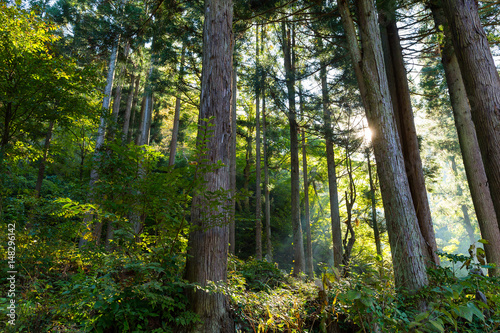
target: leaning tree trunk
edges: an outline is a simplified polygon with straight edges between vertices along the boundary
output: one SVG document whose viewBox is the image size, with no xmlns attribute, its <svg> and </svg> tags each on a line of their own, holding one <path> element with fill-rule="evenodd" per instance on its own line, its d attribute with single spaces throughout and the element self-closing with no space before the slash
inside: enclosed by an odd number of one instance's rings
<svg viewBox="0 0 500 333">
<path fill-rule="evenodd" d="M 258 25 L 256 25 L 256 85 L 255 83 L 256 91 L 256 140 L 256 201 L 255 205 L 256 209 L 255 222 L 256 260 L 262 260 L 262 227 L 261 212 L 262 208 L 261 181 L 261 153 L 260 130 L 260 76 L 261 74 L 259 58 L 260 54 L 259 43 Z"/>
<path fill-rule="evenodd" d="M 487 37 L 481 24 L 478 12 L 478 4 L 476 0 L 443 0 L 443 9 L 450 26 L 451 36 L 465 86 L 471 109 L 472 119 L 475 126 L 480 149 L 497 217 L 500 216 L 500 78 L 492 56 Z M 500 219 L 498 222 L 500 227 Z"/>
<path fill-rule="evenodd" d="M 41 192 L 42 185 L 45 171 L 49 148 L 52 136 L 52 135 L 53 128 L 55 120 L 51 120 L 46 134 L 43 151 L 43 156 L 40 162 L 38 173 L 37 181 L 36 184 L 35 189 L 37 197 L 39 197 Z"/>
<path fill-rule="evenodd" d="M 471 107 L 467 98 L 464 83 L 450 35 L 449 26 L 441 8 L 432 4 L 431 9 L 434 19 L 437 32 L 441 33 L 439 27 L 443 27 L 445 32 L 443 41 L 441 45 L 442 61 L 445 72 L 448 89 L 464 165 L 470 191 L 482 237 L 490 243 L 484 247 L 488 263 L 496 263 L 497 268 L 489 273 L 495 275 L 500 274 L 500 239 L 499 220 L 496 214 L 485 169 L 483 164 L 475 127 L 472 120 Z M 464 220 L 468 216 L 464 210 Z"/>
<path fill-rule="evenodd" d="M 420 154 L 411 101 L 410 93 L 398 30 L 396 23 L 395 2 L 386 2 L 379 10 L 381 36 L 387 75 L 395 117 L 402 148 L 406 172 L 408 179 L 413 202 L 418 220 L 426 257 L 426 263 L 439 265 L 439 257 L 437 253 L 437 246 L 428 199 Z"/>
<path fill-rule="evenodd" d="M 294 260 L 294 266 L 293 275 L 297 276 L 305 271 L 305 259 L 303 241 L 302 228 L 300 218 L 300 184 L 299 165 L 298 132 L 298 126 L 296 117 L 295 88 L 295 68 L 293 67 L 291 54 L 292 46 L 292 42 L 290 36 L 290 32 L 287 28 L 287 24 L 284 20 L 282 23 L 282 33 L 284 60 L 288 101 L 288 117 L 290 129 L 290 143 L 291 183 L 291 209 L 293 236 Z"/>
<path fill-rule="evenodd" d="M 327 75 L 326 64 L 323 59 L 320 63 L 320 75 L 321 79 L 323 112 L 325 142 L 328 174 L 328 180 L 330 204 L 331 225 L 333 249 L 334 266 L 338 269 L 340 269 L 343 255 L 342 242 L 342 234 L 340 218 L 338 192 L 335 157 L 333 143 L 333 130 L 331 120 L 331 116 L 330 105 L 327 82 Z"/>
<path fill-rule="evenodd" d="M 175 104 L 175 108 L 173 124 L 172 135 L 170 146 L 169 157 L 169 166 L 173 166 L 175 164 L 175 160 L 177 144 L 179 128 L 180 114 L 181 102 L 181 98 L 183 79 L 184 72 L 185 54 L 186 53 L 185 46 L 183 46 L 181 53 L 180 67 L 179 70 L 179 77 L 177 83 L 177 94 Z"/>
<path fill-rule="evenodd" d="M 193 195 L 191 211 L 192 228 L 189 238 L 185 277 L 189 282 L 206 286 L 209 281 L 225 283 L 227 266 L 230 196 L 230 172 L 229 168 L 232 132 L 231 127 L 232 71 L 232 0 L 205 0 L 205 16 L 203 36 L 203 49 L 202 76 L 197 146 L 199 150 L 206 151 L 197 163 L 208 167 L 222 163 L 214 170 L 207 171 L 197 175 L 204 178 L 205 186 L 197 189 Z M 200 290 L 191 290 L 189 297 L 192 311 L 198 315 L 202 322 L 193 325 L 191 331 L 199 333 L 217 333 L 234 332 L 234 322 L 230 315 L 228 301 L 222 293 L 210 293 Z M 226 194 L 219 197 L 211 197 L 206 194 L 221 191 Z M 205 129 L 210 126 L 210 135 L 206 136 Z"/>
<path fill-rule="evenodd" d="M 396 286 L 398 290 L 405 289 L 412 293 L 416 292 L 428 284 L 428 280 L 421 245 L 421 236 L 404 165 L 404 160 L 399 141 L 393 111 L 384 63 L 380 35 L 374 3 L 370 0 L 355 0 L 359 15 L 359 29 L 361 37 L 361 51 L 358 45 L 355 32 L 354 23 L 350 13 L 347 0 L 337 0 L 348 42 L 348 46 L 364 105 L 370 128 L 373 134 L 373 143 L 387 224 L 395 275 Z"/>
<path fill-rule="evenodd" d="M 110 56 L 108 71 L 102 106 L 102 111 L 96 139 L 93 166 L 91 170 L 90 177 L 88 196 L 90 202 L 94 201 L 94 190 L 95 182 L 99 179 L 98 170 L 102 155 L 102 148 L 105 139 L 106 125 L 106 121 L 109 111 L 110 101 L 114 78 L 115 71 L 118 52 L 119 38 L 113 47 Z M 87 213 L 84 219 L 84 228 L 82 236 L 79 241 L 79 247 L 83 247 L 90 239 L 91 222 L 93 218 L 93 213 Z M 101 236 L 102 223 L 99 222 L 94 230 L 94 238 L 97 242 Z"/>
</svg>

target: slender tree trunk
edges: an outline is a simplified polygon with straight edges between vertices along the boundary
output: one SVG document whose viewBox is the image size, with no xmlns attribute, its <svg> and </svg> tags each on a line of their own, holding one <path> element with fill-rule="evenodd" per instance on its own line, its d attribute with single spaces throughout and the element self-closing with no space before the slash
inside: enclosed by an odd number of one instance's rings
<svg viewBox="0 0 500 333">
<path fill-rule="evenodd" d="M 43 152 L 43 156 L 39 166 L 37 180 L 35 190 L 37 194 L 37 197 L 39 197 L 41 192 L 42 184 L 46 167 L 46 163 L 51 140 L 54 123 L 54 120 L 51 120 L 46 134 Z"/>
<path fill-rule="evenodd" d="M 342 261 L 343 252 L 342 247 L 342 234 L 340 218 L 338 192 L 335 158 L 333 143 L 333 130 L 331 120 L 331 115 L 327 81 L 327 70 L 325 61 L 320 61 L 320 72 L 322 92 L 323 116 L 325 131 L 324 131 L 326 151 L 329 190 L 330 206 L 330 212 L 332 236 L 333 252 L 334 266 L 339 269 Z"/>
<path fill-rule="evenodd" d="M 133 108 L 133 102 L 137 97 L 139 89 L 140 76 L 138 74 L 137 78 L 134 74 L 131 74 L 130 79 L 130 89 L 127 100 L 125 113 L 123 126 L 122 133 L 122 140 L 123 144 L 127 143 L 128 139 L 128 135 L 130 124 L 131 116 Z"/>
<path fill-rule="evenodd" d="M 256 221 L 255 223 L 256 227 L 255 231 L 256 239 L 256 260 L 262 260 L 262 230 L 261 211 L 262 207 L 261 190 L 261 156 L 260 133 L 260 83 L 260 66 L 259 59 L 260 55 L 259 42 L 258 25 L 256 25 L 256 81 L 256 112 L 256 205 Z"/>
<path fill-rule="evenodd" d="M 94 156 L 93 155 L 94 164 L 91 170 L 88 194 L 90 203 L 94 201 L 93 194 L 94 196 L 94 183 L 99 179 L 98 170 L 102 155 L 102 148 L 105 139 L 106 125 L 106 121 L 109 111 L 110 101 L 114 78 L 115 71 L 118 52 L 119 38 L 111 51 L 106 84 L 102 106 L 102 113 L 100 118 L 100 122 L 97 133 Z M 93 217 L 93 213 L 87 213 L 84 219 L 84 230 L 79 242 L 79 247 L 83 247 L 89 240 L 91 224 Z M 98 242 L 101 234 L 102 223 L 98 222 L 94 230 L 94 234 L 93 238 Z"/>
<path fill-rule="evenodd" d="M 185 60 L 185 55 L 186 51 L 184 45 L 181 52 L 181 56 L 179 72 L 179 77 L 177 85 L 177 93 L 175 105 L 175 110 L 173 123 L 172 136 L 170 144 L 169 161 L 169 165 L 172 166 L 175 164 L 175 160 L 177 144 L 179 128 L 180 115 L 181 101 L 181 97 L 183 80 Z"/>
<path fill-rule="evenodd" d="M 353 22 L 349 9 L 347 0 L 337 0 L 348 42 L 348 46 L 364 105 L 370 128 L 373 134 L 373 143 L 385 212 L 394 268 L 396 287 L 399 289 L 403 288 L 413 293 L 418 291 L 428 283 L 421 245 L 421 236 L 404 165 L 404 160 L 399 141 L 393 111 L 384 63 L 380 35 L 374 3 L 370 0 L 355 0 L 359 15 L 359 28 L 361 39 L 361 51 L 358 45 Z"/>
<path fill-rule="evenodd" d="M 488 262 L 496 263 L 497 269 L 491 270 L 490 274 L 500 274 L 500 239 L 499 220 L 497 216 L 491 194 L 488 180 L 483 162 L 474 124 L 472 120 L 471 107 L 466 95 L 466 91 L 459 65 L 450 36 L 449 26 L 443 12 L 442 8 L 434 5 L 431 8 L 437 30 L 440 34 L 439 26 L 443 27 L 445 32 L 444 39 L 441 45 L 442 61 L 445 72 L 447 84 L 461 151 L 465 170 L 471 195 L 482 237 L 490 243 L 485 246 L 486 258 Z"/>
<path fill-rule="evenodd" d="M 310 223 L 309 191 L 309 187 L 307 161 L 306 142 L 304 129 L 302 129 L 302 151 L 303 171 L 304 193 L 304 214 L 306 229 L 306 273 L 310 280 L 314 278 L 313 254 L 312 251 L 312 241 Z"/>
<path fill-rule="evenodd" d="M 463 215 L 464 221 L 464 226 L 468 235 L 470 244 L 474 244 L 475 242 L 474 232 L 474 228 L 471 223 L 470 217 L 468 211 L 467 205 L 463 204 L 462 203 L 461 208 Z"/>
<path fill-rule="evenodd" d="M 253 140 L 251 134 L 252 130 L 249 126 L 248 131 L 246 138 L 247 143 L 246 148 L 246 157 L 245 155 L 246 162 L 245 167 L 243 171 L 244 179 L 243 190 L 244 188 L 245 196 L 243 201 L 243 205 L 245 213 L 248 214 L 250 213 L 250 204 L 249 193 L 250 189 L 249 188 L 251 172 L 251 166 L 253 158 L 252 151 L 252 142 Z"/>
<path fill-rule="evenodd" d="M 266 105 L 266 95 L 263 91 L 262 111 L 263 115 L 263 143 L 264 165 L 264 184 L 265 206 L 265 218 L 266 240 L 266 258 L 269 262 L 273 262 L 272 244 L 271 233 L 270 206 L 269 179 L 268 155 L 267 138 L 267 128 Z M 266 81 L 263 79 L 264 83 Z"/>
<path fill-rule="evenodd" d="M 199 163 L 217 164 L 222 162 L 222 166 L 213 171 L 204 172 L 203 177 L 206 183 L 203 189 L 198 189 L 193 196 L 191 215 L 192 230 L 189 236 L 185 278 L 191 283 L 197 283 L 205 287 L 209 281 L 225 283 L 227 266 L 230 196 L 230 172 L 229 168 L 231 148 L 231 131 L 232 67 L 232 0 L 206 0 L 203 39 L 203 57 L 198 139 L 197 144 L 199 148 L 207 148 L 207 154 L 201 157 Z M 190 331 L 200 333 L 219 333 L 234 332 L 234 322 L 231 317 L 226 297 L 220 293 L 209 293 L 199 290 L 192 290 L 189 294 L 191 310 L 200 317 L 201 322 L 194 325 Z M 229 195 L 229 199 L 222 201 L 217 198 L 207 198 L 205 194 L 214 191 L 226 191 Z M 207 138 L 202 127 L 208 125 L 205 119 L 211 119 L 213 133 Z"/>
<path fill-rule="evenodd" d="M 140 74 L 136 79 L 135 85 L 136 87 L 131 108 L 131 115 L 130 124 L 128 128 L 128 132 L 126 133 L 127 137 L 127 143 L 131 143 L 134 138 L 134 129 L 136 122 L 136 116 L 138 112 L 136 111 L 136 107 L 138 100 L 138 95 L 140 87 Z M 143 105 L 141 102 L 141 108 L 140 113 L 142 116 L 143 109 Z M 124 134 L 125 136 L 125 131 Z"/>
<path fill-rule="evenodd" d="M 366 151 L 369 179 L 370 186 L 370 190 L 372 214 L 372 227 L 374 232 L 374 236 L 377 254 L 382 258 L 383 256 L 381 246 L 380 234 L 378 226 L 376 210 L 376 202 L 375 189 L 372 172 L 371 165 L 370 157 L 371 153 L 369 148 L 367 148 Z"/>
<path fill-rule="evenodd" d="M 471 109 L 472 119 L 474 123 L 484 165 L 497 217 L 500 216 L 500 78 L 492 56 L 487 37 L 481 24 L 478 12 L 478 4 L 476 0 L 443 0 L 443 8 L 449 24 L 453 43 Z M 500 220 L 498 222 L 500 228 Z"/>
<path fill-rule="evenodd" d="M 299 165 L 298 132 L 298 126 L 296 118 L 295 93 L 295 69 L 292 62 L 292 42 L 290 36 L 290 30 L 287 29 L 287 24 L 284 20 L 282 23 L 282 33 L 284 60 L 288 100 L 288 117 L 290 129 L 291 178 L 291 210 L 293 234 L 294 260 L 294 266 L 293 275 L 297 276 L 305 271 L 305 259 L 303 241 L 302 228 L 300 218 L 300 184 Z"/>
<path fill-rule="evenodd" d="M 346 141 L 347 143 L 345 148 L 346 156 L 345 160 L 346 164 L 346 170 L 348 175 L 349 181 L 348 191 L 345 192 L 345 198 L 346 206 L 347 218 L 345 222 L 346 226 L 346 230 L 345 235 L 343 241 L 344 251 L 343 255 L 342 264 L 344 265 L 343 270 L 343 276 L 348 278 L 349 274 L 349 265 L 351 257 L 351 252 L 356 240 L 355 233 L 354 229 L 352 225 L 352 212 L 355 202 L 357 194 L 356 193 L 356 188 L 353 177 L 353 173 L 352 162 L 350 154 L 349 137 Z"/>
<path fill-rule="evenodd" d="M 387 75 L 395 117 L 404 158 L 406 172 L 408 179 L 413 202 L 417 216 L 421 233 L 423 237 L 426 260 L 426 263 L 439 265 L 439 258 L 437 254 L 437 245 L 434 232 L 423 172 L 417 135 L 414 120 L 408 83 L 396 20 L 395 2 L 386 3 L 379 10 L 381 36 Z"/>
<path fill-rule="evenodd" d="M 231 117 L 231 144 L 230 167 L 230 188 L 232 195 L 231 200 L 231 204 L 229 232 L 229 252 L 234 255 L 236 252 L 236 244 L 235 240 L 236 236 L 236 202 L 235 198 L 236 192 L 236 152 L 237 120 L 236 116 L 237 100 L 237 69 L 236 60 L 233 63 L 232 92 Z M 234 53 L 234 45 L 235 41 L 233 39 L 233 55 Z"/>
</svg>

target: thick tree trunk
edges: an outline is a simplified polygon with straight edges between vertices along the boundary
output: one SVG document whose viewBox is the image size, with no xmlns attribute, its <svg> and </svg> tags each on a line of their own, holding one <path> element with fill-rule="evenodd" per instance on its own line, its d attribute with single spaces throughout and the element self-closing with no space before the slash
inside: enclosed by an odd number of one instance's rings
<svg viewBox="0 0 500 333">
<path fill-rule="evenodd" d="M 328 180 L 330 204 L 330 212 L 332 236 L 333 252 L 334 266 L 339 269 L 342 262 L 343 251 L 342 248 L 342 234 L 340 218 L 338 192 L 335 157 L 333 143 L 333 130 L 331 120 L 330 102 L 328 93 L 326 65 L 324 61 L 321 61 L 320 66 L 320 72 L 322 92 L 323 116 L 325 129 L 324 129 L 326 152 L 328 175 Z"/>
<path fill-rule="evenodd" d="M 170 144 L 169 159 L 169 165 L 172 166 L 175 164 L 175 160 L 177 144 L 178 137 L 180 116 L 181 100 L 181 96 L 183 80 L 185 60 L 185 47 L 184 45 L 181 52 L 181 56 L 179 72 L 179 77 L 177 85 L 177 93 L 175 105 L 175 110 L 173 123 L 172 136 Z"/>
<path fill-rule="evenodd" d="M 497 217 L 500 216 L 500 78 L 492 56 L 488 41 L 478 14 L 478 4 L 476 0 L 443 0 L 443 8 L 451 29 L 451 36 L 470 104 L 472 117 L 475 126 L 480 149 Z M 500 227 L 500 219 L 498 222 Z"/>
<path fill-rule="evenodd" d="M 256 131 L 256 196 L 255 234 L 256 244 L 256 260 L 262 260 L 262 229 L 261 212 L 262 208 L 261 189 L 261 155 L 260 132 L 260 81 L 259 83 L 260 70 L 259 55 L 260 57 L 258 26 L 257 24 L 256 29 L 256 80 L 258 80 L 256 83 Z"/>
<path fill-rule="evenodd" d="M 428 280 L 421 245 L 421 236 L 404 165 L 404 161 L 397 132 L 384 63 L 379 29 L 377 19 L 377 13 L 371 0 L 355 0 L 359 14 L 359 27 L 361 38 L 361 51 L 359 48 L 355 34 L 354 25 L 348 6 L 347 0 L 337 0 L 348 42 L 348 45 L 369 124 L 373 134 L 373 143 L 382 195 L 394 268 L 396 287 L 399 289 L 403 288 L 411 292 L 416 292 L 428 284 Z"/>
<path fill-rule="evenodd" d="M 487 262 L 496 263 L 498 268 L 490 272 L 490 274 L 500 274 L 500 236 L 499 223 L 490 191 L 489 184 L 483 162 L 474 124 L 472 120 L 471 109 L 467 97 L 464 83 L 450 35 L 449 27 L 441 7 L 431 6 L 433 16 L 438 34 L 440 25 L 444 28 L 445 36 L 441 45 L 442 61 L 445 72 L 447 84 L 461 151 L 469 187 L 482 237 L 490 243 L 485 248 Z"/>
<path fill-rule="evenodd" d="M 207 148 L 206 156 L 201 156 L 199 163 L 217 164 L 222 163 L 216 170 L 202 173 L 206 185 L 194 192 L 191 211 L 192 230 L 189 236 L 185 278 L 190 282 L 206 286 L 209 281 L 225 283 L 227 266 L 230 197 L 230 172 L 229 168 L 231 149 L 231 135 L 232 63 L 232 0 L 206 0 L 203 39 L 203 57 L 198 138 L 197 142 L 198 148 Z M 199 316 L 202 322 L 194 325 L 190 331 L 200 333 L 219 333 L 234 332 L 234 321 L 230 316 L 227 299 L 223 294 L 192 290 L 189 294 L 191 310 Z M 215 191 L 223 191 L 229 194 L 228 199 L 216 198 L 207 198 L 206 194 Z M 207 137 L 203 127 L 209 125 L 205 120 L 210 118 L 211 134 Z M 209 162 L 202 162 L 205 158 Z"/>
<path fill-rule="evenodd" d="M 417 216 L 421 233 L 423 237 L 426 260 L 427 264 L 439 265 L 439 258 L 437 254 L 437 247 L 425 183 L 422 166 L 417 135 L 414 120 L 408 83 L 396 20 L 395 5 L 384 5 L 379 11 L 381 36 L 387 75 L 395 117 L 404 158 L 406 172 L 408 179 L 413 202 Z"/>
<path fill-rule="evenodd" d="M 309 191 L 308 171 L 307 162 L 306 142 L 304 129 L 302 129 L 302 152 L 303 172 L 304 194 L 304 223 L 306 227 L 306 273 L 311 281 L 314 277 L 313 252 L 312 251 L 312 241 L 310 223 Z"/>
<path fill-rule="evenodd" d="M 300 218 L 300 184 L 299 165 L 298 132 L 298 126 L 296 118 L 295 87 L 295 68 L 293 67 L 291 54 L 292 48 L 292 42 L 290 36 L 290 32 L 287 28 L 287 24 L 284 20 L 282 23 L 282 33 L 284 60 L 288 100 L 288 117 L 290 129 L 291 190 L 291 209 L 293 236 L 294 258 L 294 266 L 293 275 L 297 276 L 305 271 L 305 259 L 303 241 L 302 228 Z"/>
<path fill-rule="evenodd" d="M 54 124 L 54 120 L 52 120 L 49 125 L 49 127 L 46 134 L 43 151 L 43 156 L 39 166 L 37 180 L 35 190 L 37 194 L 38 198 L 40 196 L 42 184 L 44 176 L 48 154 L 49 149 L 52 136 L 52 133 Z"/>
<path fill-rule="evenodd" d="M 94 183 L 99 179 L 98 170 L 102 155 L 102 147 L 105 141 L 106 125 L 106 121 L 109 111 L 110 101 L 114 78 L 115 71 L 118 52 L 119 39 L 113 47 L 110 56 L 107 78 L 102 106 L 102 112 L 98 129 L 93 160 L 94 158 L 94 164 L 91 170 L 90 177 L 88 196 L 90 202 L 94 201 L 93 195 Z M 84 230 L 79 242 L 79 247 L 83 247 L 88 242 L 93 214 L 87 213 L 84 219 Z M 94 238 L 97 242 L 101 236 L 102 223 L 98 222 L 94 230 Z"/>
</svg>

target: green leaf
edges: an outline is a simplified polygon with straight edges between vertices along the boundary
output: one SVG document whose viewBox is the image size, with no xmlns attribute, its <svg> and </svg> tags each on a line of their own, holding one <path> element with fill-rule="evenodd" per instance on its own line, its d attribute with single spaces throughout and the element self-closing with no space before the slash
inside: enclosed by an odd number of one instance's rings
<svg viewBox="0 0 500 333">
<path fill-rule="evenodd" d="M 458 312 L 456 309 L 455 311 L 459 316 L 464 318 L 470 322 L 472 322 L 473 313 L 471 309 L 469 307 L 461 305 L 460 307 L 459 305 Z"/>
<path fill-rule="evenodd" d="M 439 319 L 436 320 L 430 320 L 429 323 L 435 328 L 439 330 L 439 332 L 444 332 L 444 328 L 441 321 L 441 324 Z"/>
<path fill-rule="evenodd" d="M 481 321 L 484 321 L 485 319 L 483 313 L 478 309 L 474 303 L 470 302 L 468 304 L 467 302 L 467 307 L 470 309 L 472 313 L 478 317 Z"/>
<path fill-rule="evenodd" d="M 487 245 L 491 244 L 485 239 L 481 239 L 479 240 L 478 241 L 478 242 L 483 244 Z"/>
<path fill-rule="evenodd" d="M 349 290 L 347 293 L 347 299 L 352 301 L 353 300 L 360 299 L 361 297 L 361 293 L 358 291 L 353 290 Z"/>
</svg>

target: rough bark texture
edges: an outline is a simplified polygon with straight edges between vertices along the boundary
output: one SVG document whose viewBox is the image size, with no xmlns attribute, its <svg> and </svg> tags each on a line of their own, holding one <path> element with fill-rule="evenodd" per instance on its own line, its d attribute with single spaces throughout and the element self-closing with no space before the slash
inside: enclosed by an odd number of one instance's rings
<svg viewBox="0 0 500 333">
<path fill-rule="evenodd" d="M 338 0 L 338 4 L 346 34 L 349 42 L 348 46 L 362 96 L 369 125 L 373 135 L 373 143 L 387 224 L 395 275 L 396 288 L 405 288 L 411 292 L 416 292 L 428 283 L 421 245 L 421 236 L 405 170 L 403 157 L 398 137 L 383 58 L 380 35 L 374 3 L 370 0 L 355 0 L 359 15 L 359 27 L 361 38 L 361 51 L 358 46 L 355 34 L 354 25 L 348 6 L 347 0 Z"/>
<path fill-rule="evenodd" d="M 261 152 L 260 129 L 260 82 L 256 82 L 256 136 L 255 140 L 256 144 L 256 201 L 255 229 L 256 249 L 255 259 L 262 260 L 262 231 L 261 212 L 262 208 L 261 187 Z M 259 80 L 260 67 L 259 58 L 260 54 L 259 43 L 258 24 L 256 28 L 256 79 Z"/>
<path fill-rule="evenodd" d="M 49 125 L 49 127 L 46 134 L 43 151 L 43 156 L 40 162 L 35 190 L 37 194 L 37 196 L 40 196 L 43 181 L 46 165 L 50 143 L 51 141 L 53 128 L 54 124 L 54 120 L 52 120 Z"/>
<path fill-rule="evenodd" d="M 293 275 L 297 276 L 305 271 L 305 260 L 302 229 L 300 218 L 300 184 L 299 165 L 298 132 L 298 126 L 296 116 L 295 89 L 295 73 L 292 64 L 292 55 L 291 57 L 292 44 L 290 36 L 290 32 L 287 28 L 287 24 L 284 20 L 282 23 L 282 33 L 284 60 L 288 101 L 288 107 L 289 109 L 287 114 L 290 128 L 290 143 L 291 183 L 291 209 L 293 236 L 294 258 L 294 266 Z"/>
<path fill-rule="evenodd" d="M 437 245 L 433 227 L 420 154 L 418 140 L 415 126 L 407 77 L 395 15 L 395 6 L 386 5 L 379 7 L 380 28 L 386 69 L 391 97 L 403 154 L 406 172 L 408 179 L 413 202 L 417 216 L 424 246 L 427 264 L 439 265 L 439 258 L 437 254 Z"/>
<path fill-rule="evenodd" d="M 480 149 L 497 217 L 500 216 L 500 79 L 490 49 L 489 44 L 478 14 L 478 5 L 476 0 L 443 0 L 443 8 L 449 24 L 453 43 L 471 108 L 473 122 L 475 126 Z"/>
<path fill-rule="evenodd" d="M 266 96 L 263 92 L 262 114 L 263 112 L 263 144 L 264 166 L 264 184 L 265 206 L 265 218 L 266 240 L 266 258 L 269 262 L 273 262 L 272 244 L 271 235 L 270 209 L 269 177 L 268 159 L 267 146 L 267 138 L 266 109 Z"/>
<path fill-rule="evenodd" d="M 177 144 L 178 137 L 180 116 L 181 102 L 181 87 L 183 79 L 185 58 L 185 47 L 183 47 L 181 54 L 180 66 L 179 71 L 179 77 L 177 85 L 177 93 L 175 105 L 174 118 L 173 123 L 172 136 L 170 144 L 169 159 L 169 165 L 172 166 L 175 164 L 175 160 Z"/>
<path fill-rule="evenodd" d="M 434 18 L 437 31 L 441 32 L 438 27 L 443 26 L 445 34 L 444 39 L 441 45 L 442 61 L 445 72 L 447 84 L 461 151 L 465 170 L 472 199 L 482 237 L 491 244 L 485 246 L 486 258 L 488 262 L 495 263 L 498 268 L 490 272 L 490 274 L 500 274 L 500 237 L 499 222 L 493 202 L 485 169 L 483 164 L 475 127 L 472 118 L 471 111 L 458 61 L 450 37 L 450 33 L 446 18 L 441 8 L 437 6 L 431 6 L 432 13 Z M 464 210 L 465 205 L 462 205 L 465 222 L 468 216 Z"/>
<path fill-rule="evenodd" d="M 325 129 L 325 139 L 327 163 L 328 175 L 330 206 L 333 252 L 334 265 L 336 268 L 340 268 L 343 254 L 342 245 L 342 234 L 340 218 L 338 192 L 335 157 L 333 143 L 333 134 L 331 120 L 330 104 L 327 83 L 327 76 L 326 65 L 323 60 L 320 65 L 320 72 L 322 91 L 323 117 Z"/>
<path fill-rule="evenodd" d="M 189 237 L 185 277 L 190 282 L 206 286 L 208 281 L 225 283 L 227 266 L 230 198 L 224 199 L 230 191 L 230 177 L 229 166 L 231 149 L 231 138 L 232 60 L 232 12 L 232 0 L 205 0 L 205 16 L 203 36 L 203 55 L 198 140 L 198 148 L 206 148 L 207 153 L 201 157 L 209 162 L 198 161 L 200 163 L 215 164 L 222 162 L 223 166 L 198 176 L 203 177 L 206 182 L 202 189 L 198 189 L 193 196 L 191 215 L 192 230 Z M 190 331 L 200 333 L 217 333 L 234 332 L 234 322 L 230 316 L 226 297 L 220 293 L 210 293 L 192 290 L 189 294 L 191 310 L 200 316 L 202 322 L 193 326 Z M 223 198 L 206 198 L 206 194 L 215 191 L 224 191 Z M 211 134 L 207 137 L 203 127 L 208 125 L 207 120 L 209 118 Z"/>
</svg>

